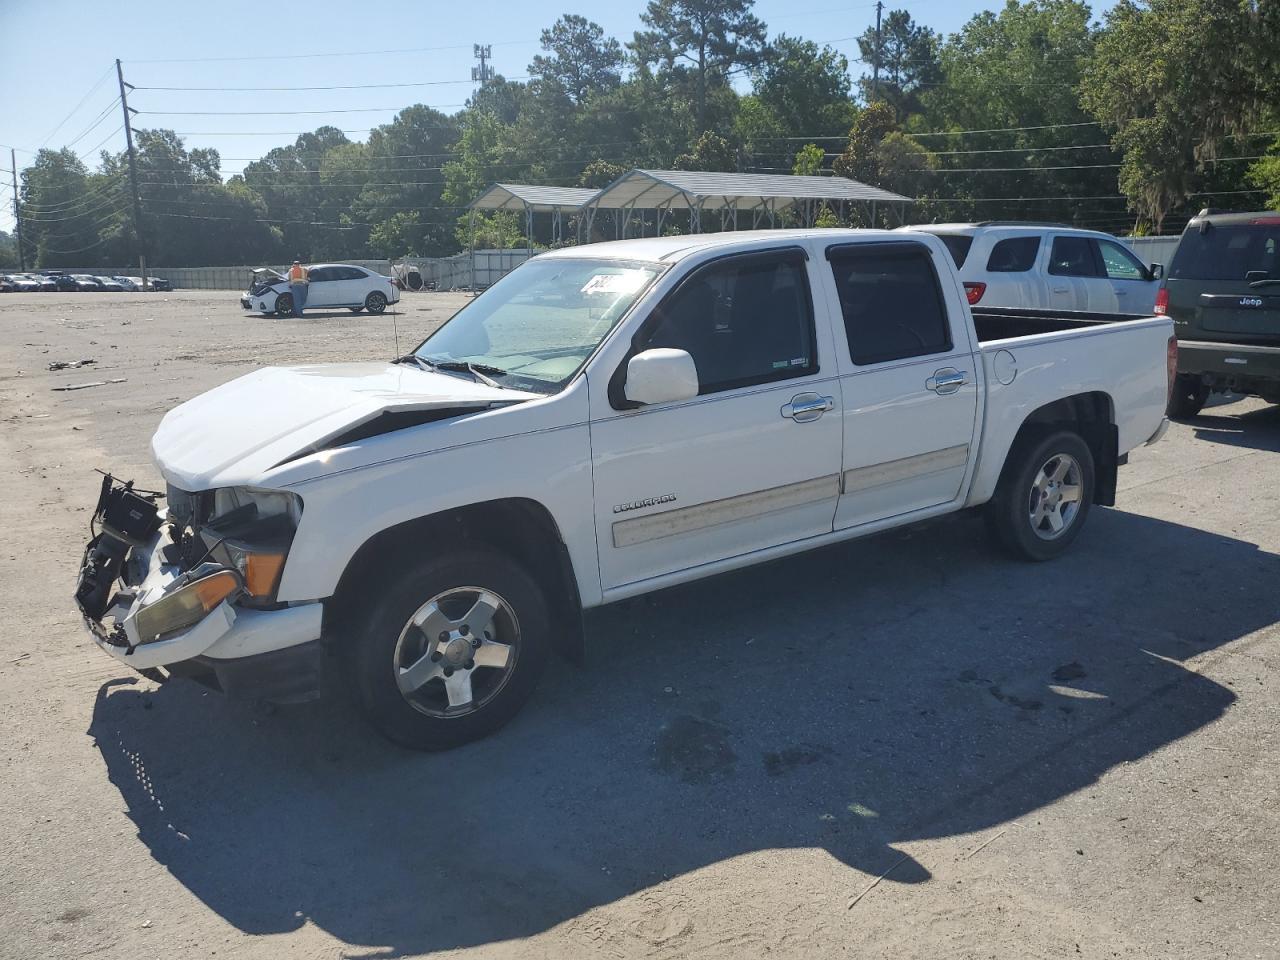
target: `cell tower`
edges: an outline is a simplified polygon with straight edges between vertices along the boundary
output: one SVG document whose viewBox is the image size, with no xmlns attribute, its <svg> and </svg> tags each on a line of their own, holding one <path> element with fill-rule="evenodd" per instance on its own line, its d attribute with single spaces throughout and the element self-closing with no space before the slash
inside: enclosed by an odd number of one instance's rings
<svg viewBox="0 0 1280 960">
<path fill-rule="evenodd" d="M 488 62 L 491 58 L 491 44 L 473 44 L 474 57 L 479 61 L 479 66 L 471 69 L 471 80 L 483 87 L 494 77 L 494 69 Z"/>
</svg>

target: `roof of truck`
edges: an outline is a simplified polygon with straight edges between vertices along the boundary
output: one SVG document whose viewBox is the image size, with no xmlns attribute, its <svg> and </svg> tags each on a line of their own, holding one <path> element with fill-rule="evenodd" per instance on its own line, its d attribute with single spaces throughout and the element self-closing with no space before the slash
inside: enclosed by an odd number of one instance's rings
<svg viewBox="0 0 1280 960">
<path fill-rule="evenodd" d="M 676 262 L 707 249 L 761 246 L 761 241 L 769 241 L 770 246 L 816 238 L 826 241 L 863 238 L 877 238 L 887 240 L 903 240 L 902 234 L 890 230 L 841 228 L 810 228 L 806 229 L 771 229 L 697 234 L 601 242 L 556 249 L 540 256 L 544 257 L 567 258 L 594 258 L 662 262 Z"/>
</svg>

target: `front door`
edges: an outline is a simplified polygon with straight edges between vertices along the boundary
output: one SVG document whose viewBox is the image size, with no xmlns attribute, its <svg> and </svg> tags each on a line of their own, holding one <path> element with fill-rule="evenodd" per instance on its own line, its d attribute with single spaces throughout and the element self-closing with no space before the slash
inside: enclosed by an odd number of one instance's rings
<svg viewBox="0 0 1280 960">
<path fill-rule="evenodd" d="M 336 270 L 332 267 L 317 267 L 309 270 L 308 275 L 309 280 L 306 304 L 306 308 L 317 308 L 331 306 L 339 302 L 338 299 L 340 282 L 336 279 Z"/>
<path fill-rule="evenodd" d="M 602 585 L 606 591 L 831 531 L 837 496 L 841 456 L 840 402 L 828 323 L 816 323 L 806 251 L 791 247 L 760 253 L 723 257 L 691 270 L 642 323 L 627 356 L 658 346 L 687 350 L 697 366 L 701 393 L 691 400 L 633 408 L 622 397 L 626 363 L 591 380 L 591 427 L 596 523 Z"/>
<path fill-rule="evenodd" d="M 837 330 L 837 355 L 841 372 L 844 449 L 841 492 L 834 528 L 852 527 L 951 503 L 963 496 L 965 478 L 972 459 L 978 396 L 977 361 L 954 283 L 944 288 L 938 276 L 949 276 L 949 267 L 932 248 L 916 240 L 836 245 L 827 248 L 827 295 L 843 320 L 843 338 Z"/>
</svg>

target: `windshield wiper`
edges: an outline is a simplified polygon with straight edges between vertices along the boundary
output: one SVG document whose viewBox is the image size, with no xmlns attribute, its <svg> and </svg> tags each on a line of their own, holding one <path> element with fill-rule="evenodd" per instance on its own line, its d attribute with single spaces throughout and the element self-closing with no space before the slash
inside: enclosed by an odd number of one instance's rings
<svg viewBox="0 0 1280 960">
<path fill-rule="evenodd" d="M 468 361 L 434 361 L 426 360 L 434 367 L 442 370 L 466 372 L 471 374 L 477 381 L 498 389 L 504 389 L 501 385 L 486 374 L 504 375 L 508 372 L 501 368 L 483 363 L 479 364 Z"/>
<path fill-rule="evenodd" d="M 419 367 L 420 369 L 428 371 L 437 365 L 426 359 L 411 353 L 397 358 L 391 362 L 397 364 L 404 364 L 411 363 Z"/>
</svg>

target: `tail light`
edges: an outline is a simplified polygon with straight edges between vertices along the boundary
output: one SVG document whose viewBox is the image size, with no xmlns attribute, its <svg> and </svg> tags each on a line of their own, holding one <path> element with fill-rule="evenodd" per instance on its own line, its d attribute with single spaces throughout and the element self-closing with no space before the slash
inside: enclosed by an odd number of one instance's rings
<svg viewBox="0 0 1280 960">
<path fill-rule="evenodd" d="M 1157 315 L 1167 315 L 1168 311 L 1169 296 L 1167 288 L 1162 286 L 1157 293 L 1153 312 Z"/>
<path fill-rule="evenodd" d="M 970 306 L 975 305 L 980 302 L 985 292 L 987 285 L 981 282 L 964 282 L 964 286 L 968 303 Z"/>
<path fill-rule="evenodd" d="M 1178 356 L 1178 348 L 1176 335 L 1171 335 L 1168 341 L 1166 359 L 1167 381 L 1167 401 L 1172 398 L 1177 370 Z"/>
</svg>

